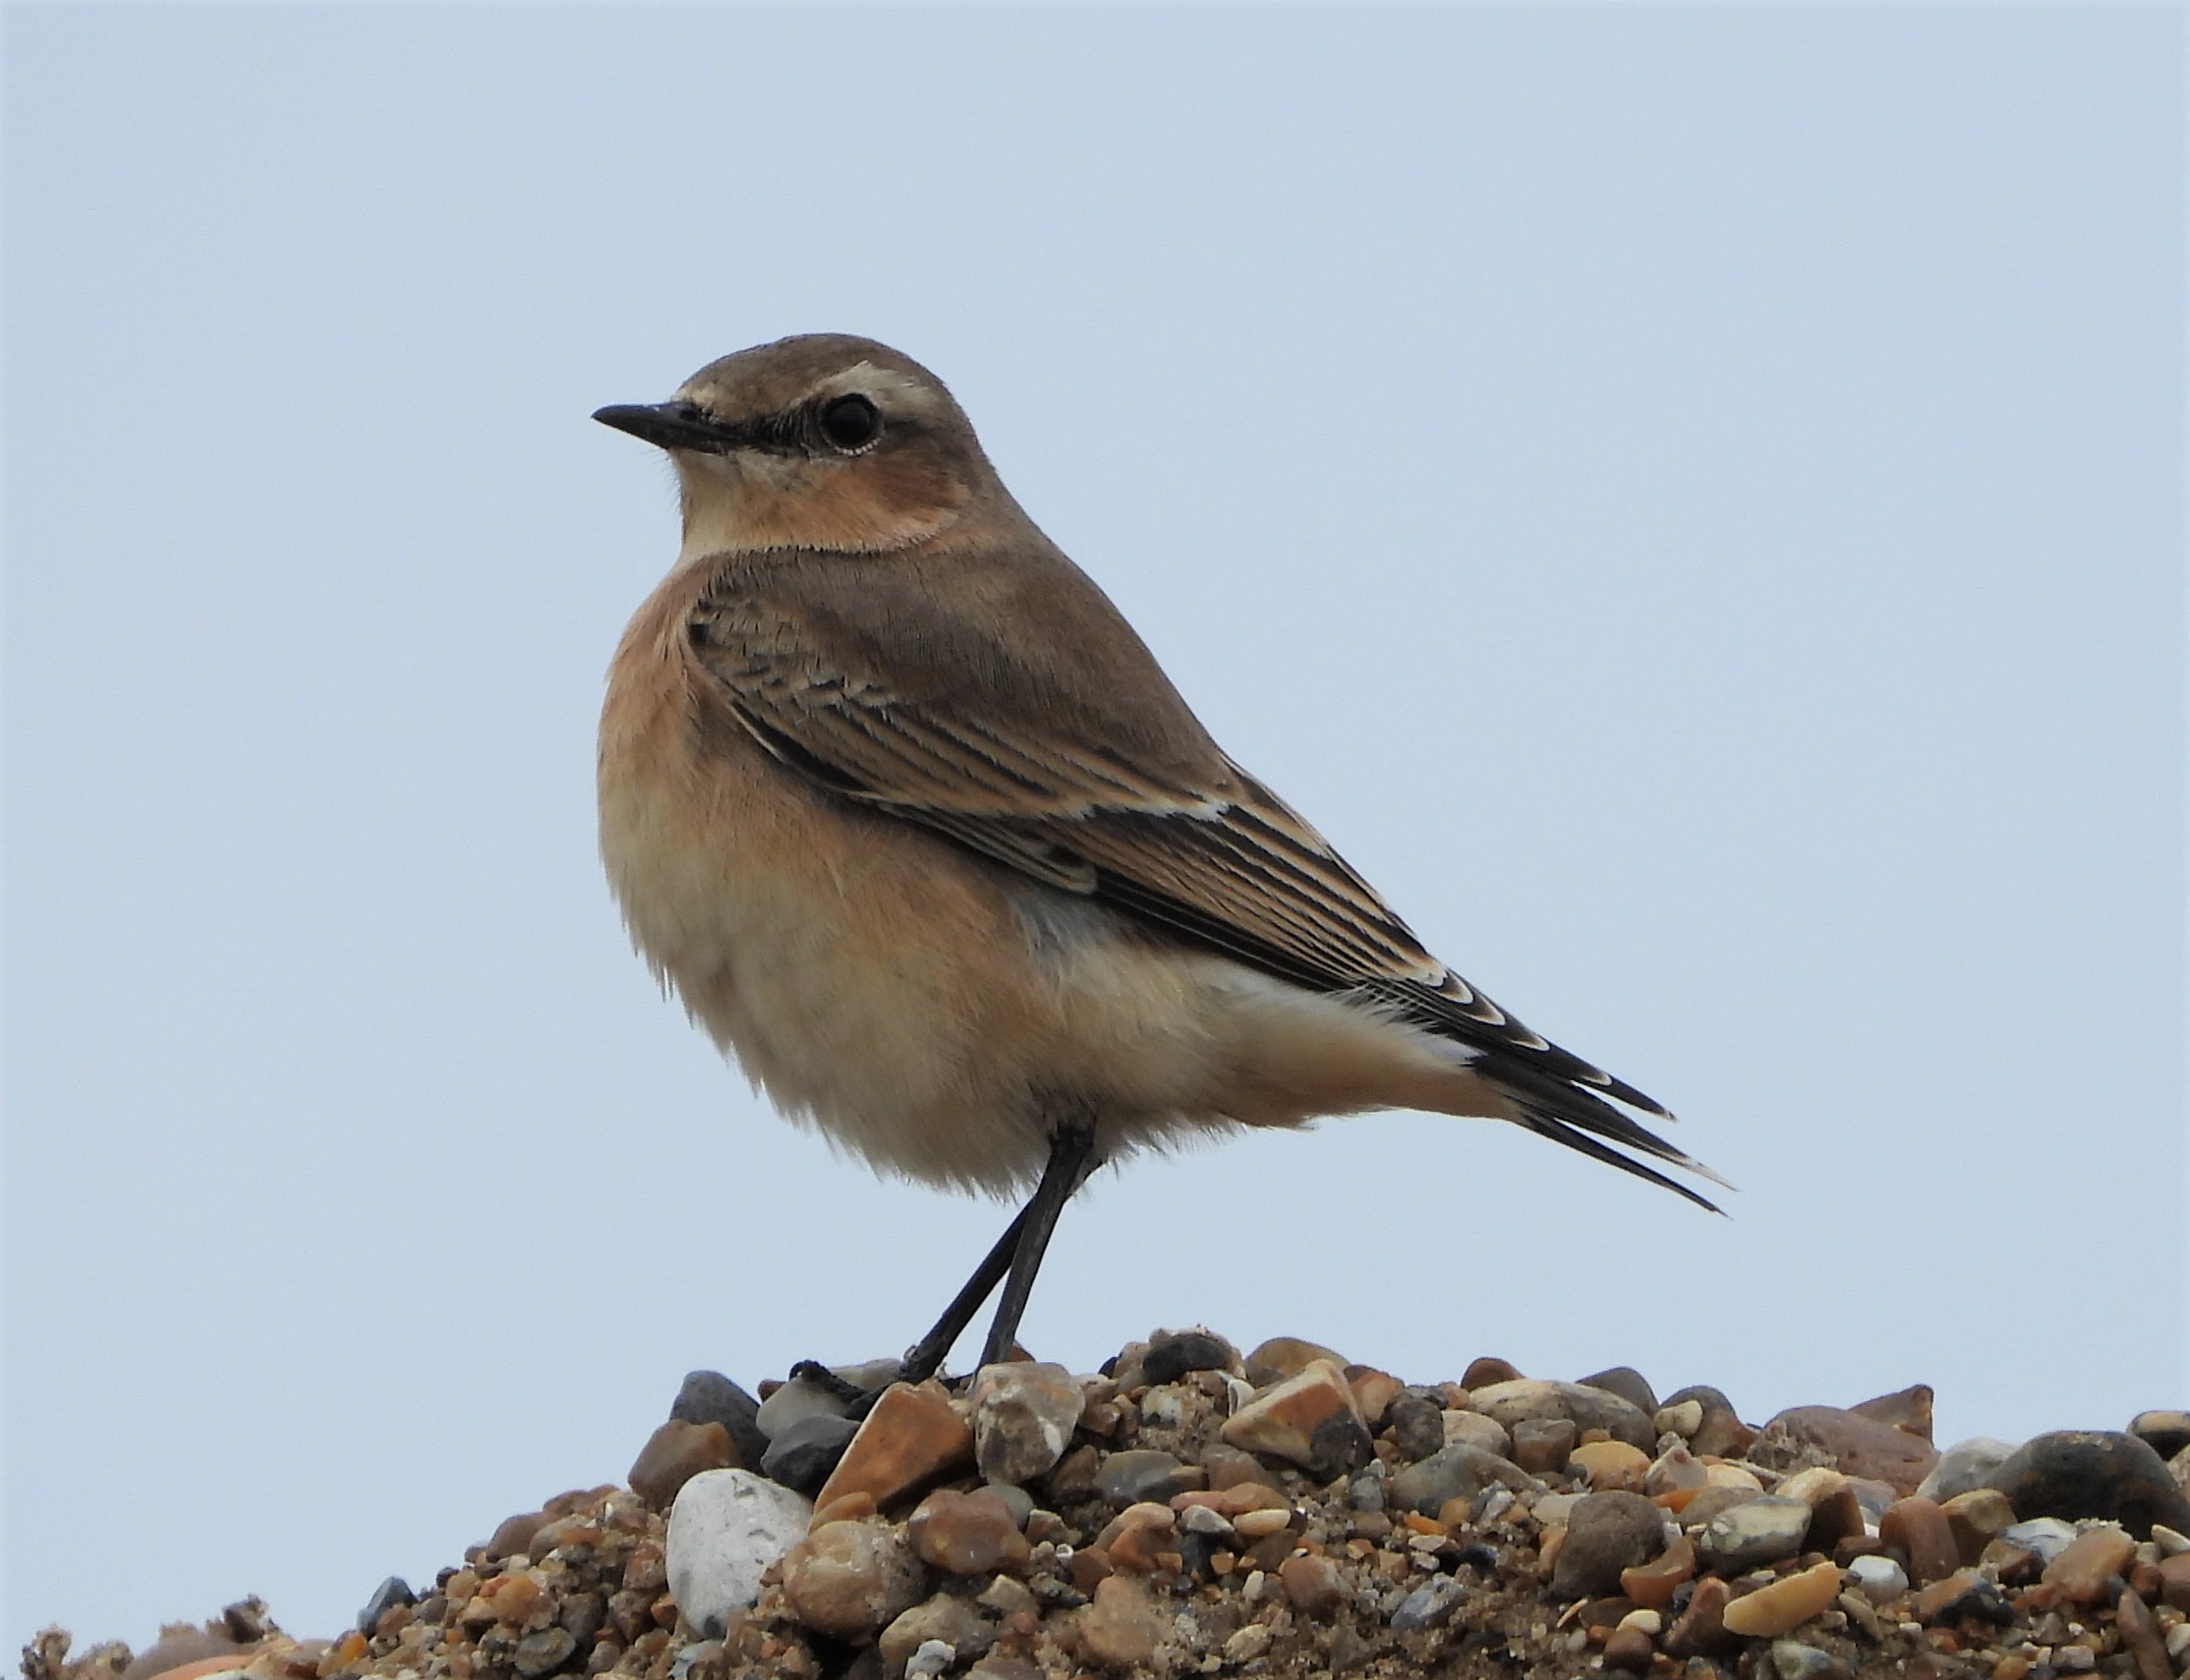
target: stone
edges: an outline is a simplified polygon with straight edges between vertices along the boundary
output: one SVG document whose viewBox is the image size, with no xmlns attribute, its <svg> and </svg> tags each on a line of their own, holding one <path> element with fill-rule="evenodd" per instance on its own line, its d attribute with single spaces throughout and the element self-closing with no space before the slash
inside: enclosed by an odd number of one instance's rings
<svg viewBox="0 0 2190 1680">
<path fill-rule="evenodd" d="M 740 1467 L 757 1467 L 768 1446 L 768 1438 L 758 1427 L 759 1402 L 734 1381 L 712 1370 L 695 1370 L 687 1374 L 669 1412 L 671 1419 L 699 1425 L 719 1423 L 726 1429 L 736 1450 Z"/>
<path fill-rule="evenodd" d="M 1693 1578 L 1697 1564 L 1693 1543 L 1684 1532 L 1667 1542 L 1663 1550 L 1656 1559 L 1625 1569 L 1619 1577 L 1619 1592 L 1636 1606 L 1661 1612 L 1668 1608 L 1679 1587 Z"/>
<path fill-rule="evenodd" d="M 1336 1614 L 1349 1596 L 1336 1568 L 1327 1557 L 1304 1555 L 1287 1558 L 1278 1569 L 1279 1580 L 1287 1601 L 1295 1612 L 1316 1621 L 1327 1620 Z"/>
<path fill-rule="evenodd" d="M 1667 1433 L 1676 1434 L 1684 1440 L 1692 1436 L 1701 1428 L 1705 1414 L 1701 1401 L 1689 1399 L 1676 1405 L 1663 1405 L 1652 1417 L 1652 1429 L 1662 1439 Z"/>
<path fill-rule="evenodd" d="M 1783 1638 L 1775 1642 L 1770 1649 L 1771 1667 L 1778 1680 L 1845 1680 L 1850 1671 L 1836 1656 L 1822 1649 Z"/>
<path fill-rule="evenodd" d="M 739 1467 L 736 1450 L 727 1430 L 721 1424 L 694 1425 L 673 1419 L 660 1426 L 645 1442 L 626 1477 L 628 1483 L 651 1509 L 666 1509 L 687 1481 L 701 1472 Z"/>
<path fill-rule="evenodd" d="M 1030 1547 L 1005 1500 L 985 1489 L 966 1493 L 939 1489 L 928 1495 L 906 1523 L 905 1536 L 917 1555 L 929 1565 L 959 1576 L 993 1576 L 999 1572 L 1021 1573 L 1026 1566 Z"/>
<path fill-rule="evenodd" d="M 390 1576 L 383 1580 L 370 1597 L 356 1619 L 355 1623 L 360 1634 L 369 1638 L 373 1635 L 382 1616 L 398 1606 L 414 1606 L 417 1601 L 415 1595 L 404 1579 L 397 1576 Z"/>
<path fill-rule="evenodd" d="M 1722 1514 L 1761 1495 L 1760 1490 L 1723 1484 L 1706 1486 L 1689 1498 L 1678 1509 L 1677 1520 L 1683 1528 L 1699 1532 Z"/>
<path fill-rule="evenodd" d="M 792 1547 L 783 1560 L 783 1594 L 793 1615 L 807 1627 L 848 1643 L 865 1644 L 923 1597 L 924 1579 L 920 1565 L 902 1535 L 878 1517 L 824 1523 Z"/>
<path fill-rule="evenodd" d="M 2014 1453 L 2014 1445 L 1989 1437 L 1969 1438 L 1947 1448 L 1915 1492 L 1942 1505 L 1963 1494 L 1986 1487 L 1997 1469 Z"/>
<path fill-rule="evenodd" d="M 1899 1391 L 1866 1401 L 1848 1408 L 1852 1413 L 1913 1433 L 1928 1444 L 1933 1442 L 1933 1411 L 1934 1391 L 1928 1384 L 1918 1384 Z"/>
<path fill-rule="evenodd" d="M 526 1680 L 540 1680 L 561 1668 L 576 1652 L 577 1642 L 569 1632 L 557 1625 L 527 1635 L 519 1640 L 510 1660 L 516 1673 Z"/>
<path fill-rule="evenodd" d="M 963 1599 L 946 1593 L 939 1593 L 904 1611 L 887 1626 L 877 1640 L 877 1651 L 886 1672 L 900 1670 L 924 1646 L 938 1641 L 952 1648 L 955 1660 L 969 1662 L 986 1653 L 994 1642 L 994 1628 Z"/>
<path fill-rule="evenodd" d="M 1835 1564 L 1825 1562 L 1782 1578 L 1726 1604 L 1721 1621 L 1726 1632 L 1744 1637 L 1777 1637 L 1831 1609 L 1840 1591 L 1840 1570 Z"/>
<path fill-rule="evenodd" d="M 2190 1551 L 2165 1558 L 2158 1566 L 2160 1602 L 2190 1614 Z"/>
<path fill-rule="evenodd" d="M 2048 1564 L 2075 1538 L 2076 1531 L 2070 1524 L 2054 1517 L 2041 1517 L 2012 1524 L 1998 1537 L 2000 1541 L 2026 1551 L 2036 1556 L 2041 1564 Z"/>
<path fill-rule="evenodd" d="M 1328 1348 L 1298 1338 L 1280 1336 L 1266 1340 L 1245 1357 L 1245 1379 L 1258 1387 L 1266 1387 L 1301 1374 L 1312 1363 L 1328 1362 L 1335 1370 L 1342 1370 L 1348 1363 L 1343 1356 Z"/>
<path fill-rule="evenodd" d="M 2142 1412 L 2131 1420 L 2125 1432 L 2145 1441 L 2163 1459 L 2171 1459 L 2190 1446 L 2190 1411 L 2164 1409 Z"/>
<path fill-rule="evenodd" d="M 1921 1588 L 1954 1573 L 1962 1565 L 1959 1545 L 1942 1509 L 1931 1500 L 1914 1495 L 1897 1501 L 1882 1515 L 1878 1537 L 1884 1545 L 1899 1550 L 1908 1558 L 1911 1579 Z"/>
<path fill-rule="evenodd" d="M 1998 1467 L 1989 1483 L 2005 1495 L 2019 1517 L 2055 1516 L 2073 1521 L 2091 1518 L 2119 1522 L 2138 1537 L 2145 1537 L 2155 1523 L 2190 1532 L 2190 1499 L 2152 1446 L 2132 1434 L 2107 1432 L 2061 1431 L 2040 1435 L 2029 1440 Z"/>
<path fill-rule="evenodd" d="M 957 1663 L 958 1654 L 954 1647 L 942 1640 L 931 1640 L 923 1642 L 905 1665 L 906 1680 L 930 1680 L 945 1673 Z"/>
<path fill-rule="evenodd" d="M 1731 1403 L 1722 1391 L 1708 1385 L 1696 1384 L 1681 1389 L 1665 1399 L 1660 1410 L 1670 1410 L 1693 1401 L 1702 1408 L 1703 1418 L 1692 1431 L 1686 1432 L 1691 1451 L 1701 1456 L 1737 1457 L 1753 1443 L 1756 1432 L 1740 1421 Z"/>
<path fill-rule="evenodd" d="M 1077 1629 L 1082 1655 L 1098 1664 L 1116 1670 L 1149 1664 L 1154 1657 L 1168 1629 L 1168 1620 L 1156 1608 L 1146 1589 L 1133 1578 L 1113 1574 L 1097 1583 L 1092 1602 L 1079 1611 Z"/>
<path fill-rule="evenodd" d="M 1602 1655 L 1603 1666 L 1608 1670 L 1639 1675 L 1649 1672 L 1655 1653 L 1651 1637 L 1638 1628 L 1620 1627 L 1607 1638 Z"/>
<path fill-rule="evenodd" d="M 1622 1366 L 1608 1369 L 1579 1379 L 1580 1385 L 1603 1390 L 1615 1394 L 1635 1406 L 1647 1418 L 1657 1412 L 1661 1404 L 1646 1379 L 1631 1367 Z"/>
<path fill-rule="evenodd" d="M 1831 1406 L 1798 1406 L 1779 1412 L 1766 1426 L 1767 1433 L 1776 1430 L 1795 1444 L 1811 1446 L 1829 1456 L 1836 1467 L 1852 1476 L 1871 1477 L 1887 1482 L 1903 1495 L 1912 1494 L 1937 1461 L 1938 1453 L 1924 1439 L 1852 1412 Z"/>
<path fill-rule="evenodd" d="M 1647 1453 L 1626 1442 L 1615 1440 L 1586 1443 L 1575 1447 L 1570 1454 L 1568 1468 L 1585 1475 L 1592 1489 L 1641 1492 L 1651 1462 Z"/>
<path fill-rule="evenodd" d="M 1391 1614 L 1390 1624 L 1395 1633 L 1404 1635 L 1443 1625 L 1468 1595 L 1468 1588 L 1453 1576 L 1440 1575 L 1405 1596 Z"/>
<path fill-rule="evenodd" d="M 1580 1500 L 1569 1514 L 1565 1543 L 1559 1552 L 1552 1580 L 1552 1592 L 1565 1599 L 1595 1597 L 1616 1590 L 1623 1572 L 1649 1561 L 1664 1548 L 1664 1536 L 1659 1509 L 1649 1499 L 1632 1492 L 1591 1493 Z"/>
<path fill-rule="evenodd" d="M 809 1496 L 821 1488 L 841 1459 L 859 1427 L 853 1420 L 825 1413 L 816 1413 L 798 1419 L 770 1442 L 758 1464 L 763 1474 Z"/>
<path fill-rule="evenodd" d="M 1472 1395 L 1473 1391 L 1483 1387 L 1519 1379 L 1523 1374 L 1507 1360 L 1492 1356 L 1483 1356 L 1472 1359 L 1460 1380 L 1460 1387 Z"/>
<path fill-rule="evenodd" d="M 1908 1592 L 1910 1582 L 1907 1573 L 1899 1561 L 1881 1554 L 1855 1558 L 1847 1566 L 1846 1572 L 1852 1579 L 1855 1590 L 1873 1605 L 1884 1605 Z"/>
<path fill-rule="evenodd" d="M 1372 1367 L 1349 1365 L 1343 1372 L 1354 1398 L 1355 1408 L 1367 1429 L 1374 1433 L 1384 1427 L 1390 1405 L 1405 1388 L 1396 1377 Z"/>
<path fill-rule="evenodd" d="M 2149 1608 L 2134 1591 L 2124 1593 L 2117 1602 L 2116 1625 L 2124 1650 L 2130 1653 L 2136 1665 L 2138 1680 L 2174 1680 L 2174 1667 L 2158 1625 Z"/>
<path fill-rule="evenodd" d="M 1709 1657 L 1726 1653 L 1737 1642 L 1724 1627 L 1724 1615 L 1731 1599 L 1730 1588 L 1721 1578 L 1705 1577 L 1696 1584 L 1687 1608 L 1664 1635 L 1663 1648 L 1667 1655 L 1678 1660 Z"/>
<path fill-rule="evenodd" d="M 1563 1474 L 1580 1436 L 1574 1422 L 1566 1418 L 1527 1419 L 1513 1426 L 1510 1435 L 1511 1446 L 1508 1456 L 1523 1469 L 1539 1474 Z M 1475 1413 L 1447 1413 L 1448 1417 L 1480 1417 Z M 1494 1429 L 1501 1426 L 1486 1418 L 1481 1420 Z"/>
<path fill-rule="evenodd" d="M 1219 1433 L 1226 1444 L 1289 1460 L 1324 1481 L 1352 1472 L 1373 1457 L 1373 1443 L 1357 1411 L 1351 1391 L 1339 1367 L 1325 1360 L 1316 1360 L 1298 1373 L 1266 1390 L 1224 1423 Z"/>
<path fill-rule="evenodd" d="M 1761 1494 L 1718 1515 L 1703 1528 L 1697 1549 L 1704 1567 L 1734 1575 L 1799 1556 L 1812 1518 L 1811 1509 L 1803 1500 Z"/>
<path fill-rule="evenodd" d="M 2107 1599 L 2110 1579 L 2124 1574 L 2135 1555 L 2135 1541 L 2120 1528 L 2103 1526 L 2086 1530 L 2046 1565 L 2040 1580 L 2070 1602 L 2087 1605 L 2098 1603 Z"/>
<path fill-rule="evenodd" d="M 1426 1459 L 1401 1469 L 1391 1479 L 1388 1498 L 1397 1508 L 1434 1517 L 1453 1498 L 1473 1500 L 1492 1486 L 1510 1487 L 1517 1492 L 1541 1493 L 1545 1485 L 1510 1461 L 1479 1448 L 1462 1443 L 1446 1446 Z"/>
<path fill-rule="evenodd" d="M 949 1474 L 971 1466 L 973 1456 L 973 1433 L 956 1413 L 943 1386 L 932 1380 L 916 1386 L 900 1383 L 886 1389 L 861 1424 L 844 1455 L 816 1497 L 817 1509 L 825 1509 L 835 1499 L 858 1491 L 872 1496 L 878 1509 L 917 1493 Z"/>
<path fill-rule="evenodd" d="M 1209 1488 L 1220 1490 L 1245 1483 L 1260 1483 L 1266 1474 L 1259 1461 L 1251 1453 L 1218 1441 L 1212 1441 L 1203 1448 L 1200 1457 L 1201 1468 L 1207 1474 Z"/>
<path fill-rule="evenodd" d="M 1469 1408 L 1489 1417 L 1510 1431 L 1520 1422 L 1564 1417 L 1582 1431 L 1602 1427 L 1611 1438 L 1648 1452 L 1655 1447 L 1656 1439 L 1650 1429 L 1649 1414 L 1610 1391 L 1580 1384 L 1529 1379 L 1513 1379 L 1468 1391 Z"/>
<path fill-rule="evenodd" d="M 781 1384 L 757 1405 L 756 1426 L 769 1440 L 802 1418 L 813 1415 L 847 1416 L 850 1403 L 833 1390 L 802 1375 Z"/>
<path fill-rule="evenodd" d="M 1941 1507 L 1953 1533 L 1963 1564 L 1975 1565 L 1991 1541 L 2016 1522 L 2016 1514 L 2005 1496 L 1991 1488 L 1981 1488 L 1964 1492 L 1942 1502 Z"/>
<path fill-rule="evenodd" d="M 747 1470 L 706 1471 L 686 1482 L 671 1507 L 666 1544 L 666 1575 L 670 1595 L 688 1624 L 705 1637 L 721 1637 L 730 1614 L 752 1607 L 759 1596 L 762 1575 L 805 1534 L 811 1516 L 811 1502 L 795 1493 Z"/>
<path fill-rule="evenodd" d="M 1449 1442 L 1444 1419 L 1447 1414 L 1437 1404 L 1417 1394 L 1404 1391 L 1393 1398 L 1385 1412 L 1385 1426 L 1402 1462 L 1412 1463 L 1431 1455 Z M 1505 1433 L 1488 1419 L 1476 1419 L 1486 1432 L 1495 1432 L 1502 1440 Z M 1475 1419 L 1475 1413 L 1454 1413 L 1455 1417 Z M 1475 1445 L 1488 1446 L 1479 1439 Z M 1498 1451 L 1496 1446 L 1487 1446 L 1487 1450 Z"/>
<path fill-rule="evenodd" d="M 984 1478 L 992 1482 L 1022 1484 L 1049 1473 L 1064 1455 L 1085 1407 L 1085 1393 L 1076 1378 L 1060 1364 L 1032 1363 L 985 1366 L 978 1374 L 971 1393 L 976 1462 Z"/>
<path fill-rule="evenodd" d="M 1227 1341 L 1199 1328 L 1178 1332 L 1159 1330 L 1152 1336 L 1141 1358 L 1143 1380 L 1151 1384 L 1174 1384 L 1188 1373 L 1202 1370 L 1230 1371 L 1245 1370 L 1238 1354 Z"/>
<path fill-rule="evenodd" d="M 1168 1452 L 1134 1448 L 1111 1453 L 1105 1458 L 1096 1474 L 1096 1489 L 1108 1503 L 1120 1508 L 1152 1499 L 1168 1500 L 1180 1489 L 1175 1477 L 1181 1467 L 1179 1459 Z"/>
<path fill-rule="evenodd" d="M 1646 1467 L 1642 1490 L 1652 1495 L 1701 1488 L 1708 1481 L 1707 1470 L 1682 1441 L 1678 1441 Z"/>
<path fill-rule="evenodd" d="M 2012 1621 L 2015 1613 L 1998 1587 L 1974 1568 L 1963 1568 L 1921 1589 L 1910 1603 L 1915 1619 L 1928 1627 L 1974 1619 L 2004 1626 Z"/>
</svg>

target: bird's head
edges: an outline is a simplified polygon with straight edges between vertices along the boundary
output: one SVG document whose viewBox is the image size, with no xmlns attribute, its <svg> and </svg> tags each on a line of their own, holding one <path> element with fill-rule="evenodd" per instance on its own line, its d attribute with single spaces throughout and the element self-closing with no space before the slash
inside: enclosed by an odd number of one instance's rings
<svg viewBox="0 0 2190 1680">
<path fill-rule="evenodd" d="M 686 554 L 781 547 L 869 551 L 906 547 L 937 536 L 1002 491 L 968 421 L 941 381 L 911 359 L 874 341 L 846 335 L 806 335 L 744 350 L 715 361 L 688 378 L 667 402 L 601 408 L 593 418 L 666 450 L 680 478 Z"/>
</svg>

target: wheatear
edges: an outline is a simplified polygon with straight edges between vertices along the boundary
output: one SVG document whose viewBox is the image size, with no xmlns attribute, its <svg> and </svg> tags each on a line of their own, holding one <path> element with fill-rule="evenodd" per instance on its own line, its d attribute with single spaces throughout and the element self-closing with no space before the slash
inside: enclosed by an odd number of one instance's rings
<svg viewBox="0 0 2190 1680">
<path fill-rule="evenodd" d="M 1008 1272 L 984 1363 L 1008 1349 L 1057 1213 L 1093 1167 L 1184 1133 L 1398 1107 L 1504 1119 L 1710 1206 L 1711 1202 L 1609 1144 L 1715 1179 L 1624 1111 L 1671 1118 L 1656 1102 L 1528 1029 L 1439 960 L 1309 825 L 1219 749 L 1116 608 L 1013 500 L 943 383 L 898 352 L 856 337 L 792 338 L 714 361 L 660 404 L 603 408 L 594 418 L 666 450 L 680 481 L 683 543 L 676 565 L 628 626 L 610 667 L 598 754 L 601 842 L 609 876 L 638 951 L 778 1107 L 888 1172 L 958 1188 L 1034 1195 L 908 1367 L 924 1377 Z"/>
</svg>

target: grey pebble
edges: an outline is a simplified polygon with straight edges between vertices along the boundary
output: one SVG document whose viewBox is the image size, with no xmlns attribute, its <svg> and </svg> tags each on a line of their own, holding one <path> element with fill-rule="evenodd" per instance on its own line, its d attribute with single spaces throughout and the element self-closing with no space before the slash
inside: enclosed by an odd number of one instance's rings
<svg viewBox="0 0 2190 1680">
<path fill-rule="evenodd" d="M 1224 1340 L 1205 1330 L 1193 1329 L 1177 1333 L 1158 1332 L 1148 1345 L 1142 1360 L 1143 1379 L 1152 1385 L 1175 1383 L 1182 1377 L 1195 1370 L 1227 1370 L 1238 1356 Z"/>
<path fill-rule="evenodd" d="M 771 1479 L 808 1496 L 819 1490 L 842 1457 L 859 1426 L 850 1419 L 825 1413 L 815 1413 L 799 1418 L 778 1433 L 760 1460 L 760 1472 Z"/>
<path fill-rule="evenodd" d="M 1948 1446 L 1916 1490 L 1917 1495 L 1940 1502 L 1986 1486 L 1992 1474 L 2016 1451 L 2013 1444 L 1991 1438 L 1976 1436 Z"/>
<path fill-rule="evenodd" d="M 1451 1576 L 1440 1576 L 1407 1593 L 1391 1615 L 1391 1626 L 1395 1633 L 1405 1634 L 1440 1625 L 1449 1618 L 1467 1595 L 1467 1586 Z"/>
<path fill-rule="evenodd" d="M 1719 1513 L 1704 1527 L 1698 1546 L 1702 1558 L 1724 1573 L 1735 1574 L 1798 1556 L 1814 1513 L 1806 1501 L 1767 1495 L 1757 1496 Z"/>
<path fill-rule="evenodd" d="M 694 1370 L 687 1374 L 670 1411 L 671 1419 L 694 1424 L 720 1423 L 729 1434 L 742 1463 L 750 1467 L 759 1462 L 768 1443 L 757 1421 L 760 1402 L 726 1376 L 711 1370 Z"/>
<path fill-rule="evenodd" d="M 1392 1477 L 1389 1499 L 1399 1508 L 1434 1516 L 1446 1502 L 1456 1496 L 1473 1500 L 1490 1487 L 1502 1486 L 1519 1491 L 1541 1494 L 1545 1485 L 1503 1458 L 1465 1443 L 1455 1443 L 1400 1471 Z"/>
<path fill-rule="evenodd" d="M 356 1624 L 359 1632 L 369 1638 L 373 1635 L 381 1615 L 397 1605 L 414 1605 L 417 1600 L 413 1591 L 402 1578 L 390 1575 L 378 1586 L 359 1614 Z"/>
<path fill-rule="evenodd" d="M 1120 1507 L 1154 1499 L 1168 1500 L 1176 1489 L 1173 1478 L 1181 1463 L 1173 1454 L 1154 1449 L 1133 1448 L 1112 1453 L 1104 1460 L 1096 1474 L 1097 1490 L 1111 1503 Z"/>
<path fill-rule="evenodd" d="M 560 1627 L 552 1627 L 527 1635 L 519 1641 L 512 1662 L 516 1671 L 527 1680 L 537 1680 L 560 1668 L 576 1651 L 576 1641 L 568 1631 Z"/>
</svg>

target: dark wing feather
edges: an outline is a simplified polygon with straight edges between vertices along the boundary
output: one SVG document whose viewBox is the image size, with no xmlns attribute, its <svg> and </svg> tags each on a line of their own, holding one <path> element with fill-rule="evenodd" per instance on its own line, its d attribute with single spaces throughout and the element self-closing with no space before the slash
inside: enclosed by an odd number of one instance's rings
<svg viewBox="0 0 2190 1680">
<path fill-rule="evenodd" d="M 917 669 L 925 680 L 893 684 L 867 638 L 826 604 L 799 600 L 779 582 L 723 582 L 708 595 L 689 624 L 693 648 L 744 727 L 773 756 L 847 799 L 921 825 L 1057 889 L 1097 898 L 1157 929 L 1310 990 L 1363 996 L 1477 1053 L 1476 1071 L 1513 1092 L 1539 1133 L 1702 1202 L 1702 1197 L 1581 1133 L 1609 1139 L 1680 1167 L 1713 1175 L 1595 1093 L 1671 1119 L 1656 1102 L 1535 1034 L 1436 960 L 1372 889 L 1296 813 L 1212 747 L 1198 774 L 1154 769 L 1097 740 L 1027 728 L 1027 707 L 984 692 L 978 671 L 963 683 L 937 680 L 940 659 Z"/>
</svg>

